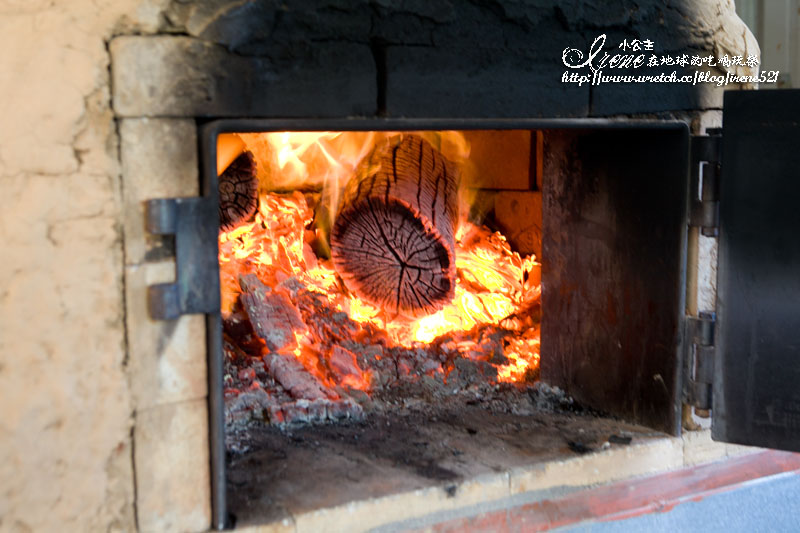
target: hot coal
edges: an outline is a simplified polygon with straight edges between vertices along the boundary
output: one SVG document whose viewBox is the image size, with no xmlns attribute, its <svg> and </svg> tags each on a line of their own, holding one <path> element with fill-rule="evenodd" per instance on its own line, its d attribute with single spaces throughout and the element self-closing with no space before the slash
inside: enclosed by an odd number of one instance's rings
<svg viewBox="0 0 800 533">
<path fill-rule="evenodd" d="M 368 324 L 359 324 L 331 305 L 322 293 L 310 290 L 296 278 L 288 278 L 270 290 L 253 275 L 241 277 L 242 297 L 247 314 L 241 314 L 226 331 L 241 333 L 241 338 L 227 336 L 224 345 L 226 356 L 226 400 L 231 422 L 249 419 L 275 424 L 324 422 L 345 418 L 360 418 L 364 409 L 370 410 L 409 398 L 433 399 L 464 391 L 493 388 L 498 376 L 497 365 L 508 363 L 503 351 L 505 343 L 518 333 L 498 326 L 482 325 L 465 332 L 448 332 L 428 344 L 418 343 L 411 347 L 393 345 L 381 330 Z M 308 331 L 314 346 L 298 346 L 294 343 L 275 342 L 276 331 L 282 339 L 292 331 Z M 264 312 L 253 312 L 253 306 L 260 310 L 269 301 L 271 308 L 280 303 L 281 320 L 264 322 Z M 261 341 L 259 353 L 253 354 L 253 330 Z M 316 357 L 304 359 L 296 354 L 298 350 L 313 351 Z M 281 330 L 291 320 L 284 318 L 290 308 L 292 328 Z M 318 361 L 311 368 L 304 365 L 303 361 Z M 260 322 L 253 323 L 248 314 Z"/>
</svg>

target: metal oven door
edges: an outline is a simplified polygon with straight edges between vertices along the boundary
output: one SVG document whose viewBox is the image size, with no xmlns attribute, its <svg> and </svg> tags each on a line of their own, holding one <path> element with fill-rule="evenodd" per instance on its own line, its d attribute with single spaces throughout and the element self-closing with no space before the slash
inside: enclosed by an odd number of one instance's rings
<svg viewBox="0 0 800 533">
<path fill-rule="evenodd" d="M 740 91 L 726 93 L 724 103 L 720 189 L 720 227 L 715 375 L 713 386 L 712 436 L 715 440 L 796 451 L 800 451 L 800 90 Z"/>
</svg>

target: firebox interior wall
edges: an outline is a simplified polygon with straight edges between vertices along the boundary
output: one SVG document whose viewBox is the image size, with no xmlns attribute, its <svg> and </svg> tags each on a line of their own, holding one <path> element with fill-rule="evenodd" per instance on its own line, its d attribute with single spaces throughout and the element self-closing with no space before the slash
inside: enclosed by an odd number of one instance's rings
<svg viewBox="0 0 800 533">
<path fill-rule="evenodd" d="M 679 370 L 682 316 L 685 304 L 688 131 L 681 127 L 545 131 L 544 147 L 543 304 L 541 362 L 542 379 L 565 390 L 576 399 L 607 412 L 676 435 L 680 432 Z"/>
</svg>

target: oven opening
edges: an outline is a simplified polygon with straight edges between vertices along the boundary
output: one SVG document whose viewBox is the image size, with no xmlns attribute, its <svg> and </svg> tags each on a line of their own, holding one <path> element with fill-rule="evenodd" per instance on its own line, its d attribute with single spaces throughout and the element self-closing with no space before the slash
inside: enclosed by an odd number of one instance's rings
<svg viewBox="0 0 800 533">
<path fill-rule="evenodd" d="M 660 356 L 675 332 L 665 317 L 677 318 L 676 293 L 659 295 L 643 280 L 648 258 L 655 257 L 670 270 L 680 259 L 680 232 L 660 234 L 676 218 L 628 201 L 642 193 L 635 188 L 658 189 L 679 164 L 659 164 L 647 155 L 659 141 L 681 139 L 673 130 L 482 130 L 348 131 L 233 131 L 216 135 L 219 200 L 219 257 L 223 335 L 223 384 L 228 508 L 239 525 L 258 524 L 421 490 L 440 490 L 447 498 L 475 479 L 492 478 L 502 494 L 509 491 L 509 471 L 651 441 L 672 430 L 677 403 L 674 379 L 675 354 Z M 659 196 L 667 211 L 683 208 L 681 191 Z M 644 320 L 666 321 L 654 333 L 632 338 Z M 615 150 L 622 142 L 633 148 L 625 160 Z M 654 216 L 652 229 L 643 230 L 642 213 Z M 664 242 L 677 251 L 665 260 Z"/>
</svg>

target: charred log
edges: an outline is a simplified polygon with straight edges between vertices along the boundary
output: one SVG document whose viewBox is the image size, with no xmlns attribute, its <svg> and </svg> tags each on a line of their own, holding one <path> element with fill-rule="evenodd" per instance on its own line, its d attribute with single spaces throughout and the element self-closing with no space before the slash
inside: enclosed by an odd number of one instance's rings
<svg viewBox="0 0 800 533">
<path fill-rule="evenodd" d="M 245 151 L 235 159 L 219 178 L 219 193 L 220 197 L 219 212 L 221 229 L 226 230 L 233 229 L 237 224 L 250 218 L 256 211 L 258 207 L 258 192 L 259 184 L 256 171 L 256 163 L 253 155 L 250 151 Z"/>
<path fill-rule="evenodd" d="M 270 353 L 264 356 L 264 362 L 269 373 L 293 397 L 297 399 L 317 400 L 330 398 L 321 383 L 309 372 L 303 366 L 293 355 L 283 355 Z"/>
<path fill-rule="evenodd" d="M 345 187 L 340 208 L 331 232 L 331 251 L 335 267 L 350 291 L 377 306 L 396 313 L 417 316 L 437 311 L 453 298 L 456 281 L 455 250 L 455 231 L 457 223 L 459 178 L 456 167 L 427 142 L 418 136 L 410 135 L 400 138 L 393 138 L 377 146 L 361 164 L 358 171 Z"/>
<path fill-rule="evenodd" d="M 240 297 L 243 306 L 257 335 L 263 339 L 270 351 L 276 351 L 297 346 L 295 333 L 306 331 L 306 327 L 299 312 L 290 299 L 285 293 L 273 291 L 266 286 L 253 274 L 240 276 L 240 285 L 243 291 Z"/>
</svg>

